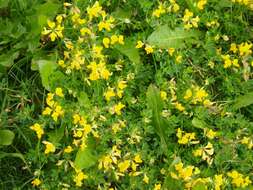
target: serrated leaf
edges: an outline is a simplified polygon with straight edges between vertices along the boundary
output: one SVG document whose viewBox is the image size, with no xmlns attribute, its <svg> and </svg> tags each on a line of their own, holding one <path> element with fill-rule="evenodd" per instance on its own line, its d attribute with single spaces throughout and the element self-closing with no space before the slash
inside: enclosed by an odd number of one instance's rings
<svg viewBox="0 0 253 190">
<path fill-rule="evenodd" d="M 125 44 L 123 45 L 117 45 L 116 48 L 118 50 L 123 54 L 127 56 L 130 60 L 131 61 L 134 63 L 139 64 L 140 62 L 140 57 L 138 49 L 135 48 L 135 44 L 136 45 L 134 40 L 130 39 L 125 39 Z"/>
<path fill-rule="evenodd" d="M 92 166 L 96 163 L 97 159 L 97 158 L 93 153 L 92 149 L 89 147 L 84 148 L 83 150 L 79 149 L 76 155 L 75 161 L 74 163 L 77 168 L 82 170 L 83 169 L 88 168 Z"/>
<path fill-rule="evenodd" d="M 168 147 L 167 145 L 165 136 L 166 124 L 165 120 L 161 117 L 161 113 L 163 109 L 163 102 L 160 96 L 160 91 L 154 85 L 150 85 L 147 91 L 147 101 L 149 109 L 153 110 L 152 111 L 152 121 L 155 128 L 156 133 L 158 134 L 161 140 L 161 145 L 164 152 L 166 155 L 168 152 Z"/>
<path fill-rule="evenodd" d="M 248 94 L 241 96 L 237 98 L 236 98 L 235 102 L 233 106 L 233 109 L 237 110 L 238 109 L 249 106 L 249 105 L 253 104 L 253 92 L 249 92 Z"/>
<path fill-rule="evenodd" d="M 173 48 L 180 48 L 184 46 L 184 43 L 185 41 L 199 36 L 199 32 L 191 30 L 187 31 L 180 27 L 178 28 L 172 29 L 167 26 L 168 25 L 162 25 L 164 26 L 160 26 L 148 37 L 147 42 L 151 45 L 162 49 Z"/>
<path fill-rule="evenodd" d="M 15 136 L 15 135 L 12 131 L 8 130 L 0 130 L 0 145 L 11 145 L 13 140 Z"/>
</svg>

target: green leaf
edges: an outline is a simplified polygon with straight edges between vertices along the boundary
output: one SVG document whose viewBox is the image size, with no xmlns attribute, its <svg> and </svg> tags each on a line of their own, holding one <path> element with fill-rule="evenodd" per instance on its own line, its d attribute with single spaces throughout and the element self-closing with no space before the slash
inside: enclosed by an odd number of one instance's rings
<svg viewBox="0 0 253 190">
<path fill-rule="evenodd" d="M 62 125 L 61 127 L 54 130 L 55 131 L 48 132 L 49 140 L 51 142 L 54 144 L 55 144 L 59 143 L 62 138 L 63 138 L 64 134 L 64 128 Z"/>
<path fill-rule="evenodd" d="M 233 106 L 233 109 L 237 110 L 241 108 L 246 107 L 252 104 L 253 104 L 253 92 L 250 92 L 245 95 L 239 97 L 235 99 L 235 102 Z"/>
<path fill-rule="evenodd" d="M 148 89 L 147 92 L 147 101 L 149 109 L 153 110 L 152 111 L 152 118 L 153 124 L 155 128 L 156 133 L 158 134 L 161 140 L 161 145 L 164 152 L 167 156 L 168 151 L 168 147 L 166 141 L 165 135 L 165 131 L 168 130 L 165 120 L 161 117 L 161 113 L 163 109 L 163 102 L 160 96 L 160 92 L 157 88 L 157 87 L 151 84 Z"/>
<path fill-rule="evenodd" d="M 4 158 L 5 157 L 13 157 L 20 158 L 24 163 L 25 161 L 24 156 L 20 153 L 8 153 L 0 151 L 0 159 Z"/>
<path fill-rule="evenodd" d="M 193 117 L 192 124 L 193 126 L 197 128 L 203 129 L 207 127 L 207 124 L 203 121 L 195 117 L 194 119 Z"/>
<path fill-rule="evenodd" d="M 166 25 L 162 25 L 164 26 L 160 26 L 148 37 L 147 41 L 150 45 L 155 46 L 159 48 L 165 49 L 170 48 L 180 48 L 184 46 L 184 42 L 191 39 L 199 36 L 199 32 L 191 30 L 187 31 L 180 27 L 179 28 L 175 28 L 174 30 L 170 28 Z"/>
<path fill-rule="evenodd" d="M 192 189 L 193 190 L 206 190 L 206 185 L 203 183 L 199 182 L 195 185 L 194 186 Z"/>
<path fill-rule="evenodd" d="M 127 39 L 125 39 L 125 44 L 123 45 L 117 45 L 116 48 L 118 50 L 123 54 L 127 56 L 130 60 L 131 61 L 134 63 L 139 64 L 140 62 L 140 57 L 138 49 L 135 48 L 136 45 L 134 40 L 129 38 Z"/>
<path fill-rule="evenodd" d="M 1 56 L 0 54 L 0 65 L 3 65 L 5 67 L 9 67 L 13 65 L 14 63 L 14 61 L 17 57 L 18 59 L 19 53 L 20 52 L 16 52 L 10 51 L 9 52 L 4 54 L 4 52 Z"/>
<path fill-rule="evenodd" d="M 36 62 L 38 66 L 40 74 L 42 81 L 43 86 L 48 90 L 50 90 L 50 86 L 49 79 L 50 75 L 54 73 L 54 71 L 57 67 L 57 65 L 55 61 L 49 60 L 37 60 Z"/>
<path fill-rule="evenodd" d="M 15 136 L 15 135 L 12 131 L 8 130 L 0 130 L 0 145 L 11 145 L 13 140 Z"/>
<path fill-rule="evenodd" d="M 92 166 L 96 163 L 97 159 L 97 158 L 93 153 L 92 148 L 88 147 L 84 148 L 82 151 L 80 148 L 76 155 L 75 161 L 74 163 L 77 168 L 82 170 L 83 169 L 88 168 Z"/>
</svg>

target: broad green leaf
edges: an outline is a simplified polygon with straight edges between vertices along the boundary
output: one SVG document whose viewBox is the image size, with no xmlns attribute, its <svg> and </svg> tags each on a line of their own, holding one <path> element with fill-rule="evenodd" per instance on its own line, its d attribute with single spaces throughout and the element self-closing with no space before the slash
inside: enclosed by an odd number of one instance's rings
<svg viewBox="0 0 253 190">
<path fill-rule="evenodd" d="M 62 126 L 58 128 L 53 131 L 49 132 L 48 131 L 49 141 L 52 142 L 54 144 L 55 144 L 59 143 L 62 138 L 63 138 L 64 134 L 64 127 Z"/>
<path fill-rule="evenodd" d="M 169 130 L 166 127 L 166 123 L 164 119 L 161 117 L 161 113 L 163 108 L 163 102 L 160 96 L 160 92 L 155 85 L 150 85 L 147 91 L 147 101 L 149 109 L 153 110 L 152 111 L 152 118 L 153 124 L 155 128 L 156 133 L 158 134 L 161 140 L 161 145 L 164 152 L 166 155 L 168 152 L 168 147 L 166 141 L 165 134 L 165 130 Z"/>
<path fill-rule="evenodd" d="M 191 30 L 187 31 L 180 27 L 178 28 L 172 29 L 167 26 L 168 25 L 164 25 L 159 27 L 148 37 L 147 42 L 151 45 L 160 48 L 164 49 L 171 48 L 180 48 L 184 46 L 184 42 L 191 39 L 199 36 L 199 32 Z"/>
<path fill-rule="evenodd" d="M 0 151 L 0 159 L 4 158 L 5 157 L 13 157 L 20 158 L 24 163 L 25 161 L 24 156 L 20 153 L 8 153 Z"/>
<path fill-rule="evenodd" d="M 0 145 L 11 145 L 13 140 L 15 136 L 13 132 L 9 130 L 0 130 Z"/>
<path fill-rule="evenodd" d="M 75 162 L 74 161 L 75 166 L 79 169 L 83 169 L 88 168 L 92 166 L 96 163 L 97 159 L 97 158 L 93 153 L 92 148 L 88 147 L 84 148 L 82 151 L 80 148 L 76 155 Z"/>
<path fill-rule="evenodd" d="M 203 121 L 195 117 L 194 119 L 193 117 L 192 124 L 193 126 L 197 128 L 203 129 L 207 127 L 207 124 Z"/>
<path fill-rule="evenodd" d="M 53 73 L 57 66 L 56 62 L 55 62 L 51 60 L 37 60 L 37 62 L 40 74 L 42 81 L 43 86 L 48 90 L 50 90 L 50 86 L 49 79 L 50 75 Z"/>
<path fill-rule="evenodd" d="M 249 106 L 249 105 L 253 104 L 253 92 L 249 92 L 248 94 L 241 96 L 237 98 L 236 99 L 234 104 L 233 107 L 235 110 L 245 107 Z"/>
<path fill-rule="evenodd" d="M 118 50 L 123 54 L 127 56 L 130 60 L 131 61 L 134 63 L 139 64 L 140 62 L 140 57 L 138 49 L 135 48 L 135 44 L 136 45 L 134 40 L 129 38 L 127 39 L 125 39 L 125 44 L 123 45 L 117 45 L 116 48 Z"/>
<path fill-rule="evenodd" d="M 13 65 L 14 63 L 14 61 L 17 57 L 18 59 L 19 53 L 20 52 L 16 52 L 10 51 L 8 53 L 0 55 L 0 65 L 3 65 L 5 67 L 9 67 Z"/>
</svg>

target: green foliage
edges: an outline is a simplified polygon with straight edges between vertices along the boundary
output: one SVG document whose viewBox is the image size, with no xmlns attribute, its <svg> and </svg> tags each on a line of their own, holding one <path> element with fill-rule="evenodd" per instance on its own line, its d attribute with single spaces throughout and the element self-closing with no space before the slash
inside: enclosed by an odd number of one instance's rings
<svg viewBox="0 0 253 190">
<path fill-rule="evenodd" d="M 0 130 L 0 145 L 11 145 L 13 140 L 15 136 L 15 135 L 12 131 L 8 130 Z"/>
<path fill-rule="evenodd" d="M 127 1 L 115 0 L 86 1 L 80 0 L 65 1 L 51 0 L 0 0 L 0 127 L 0 189 L 59 189 L 63 190 L 88 189 L 135 189 L 176 190 L 187 189 L 191 190 L 214 189 L 251 189 L 253 178 L 252 172 L 253 158 L 252 151 L 253 145 L 252 72 L 253 64 L 252 1 L 228 0 L 187 0 L 164 1 L 131 0 Z"/>
<path fill-rule="evenodd" d="M 195 31 L 193 30 L 187 31 L 180 27 L 178 28 L 172 29 L 167 25 L 161 25 L 163 26 L 158 26 L 158 28 L 148 37 L 147 42 L 150 44 L 159 48 L 165 49 L 172 48 L 180 48 L 184 47 L 184 42 L 188 40 L 193 38 L 197 38 L 199 35 L 199 31 Z"/>
</svg>

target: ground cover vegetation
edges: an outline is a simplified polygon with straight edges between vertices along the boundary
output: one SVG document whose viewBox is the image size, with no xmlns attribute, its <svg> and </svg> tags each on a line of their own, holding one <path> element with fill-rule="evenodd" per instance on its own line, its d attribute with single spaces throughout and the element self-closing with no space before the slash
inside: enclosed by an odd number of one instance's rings
<svg viewBox="0 0 253 190">
<path fill-rule="evenodd" d="M 249 0 L 168 0 L 161 1 L 135 0 L 90 1 L 86 0 L 60 1 L 54 0 L 9 0 L 0 2 L 0 35 L 0 106 L 0 189 L 12 189 L 73 190 L 77 189 L 120 190 L 141 190 L 145 189 L 158 190 L 212 190 L 253 189 L 253 116 L 253 85 L 252 78 L 253 60 L 252 51 L 253 27 L 253 2 Z"/>
</svg>

